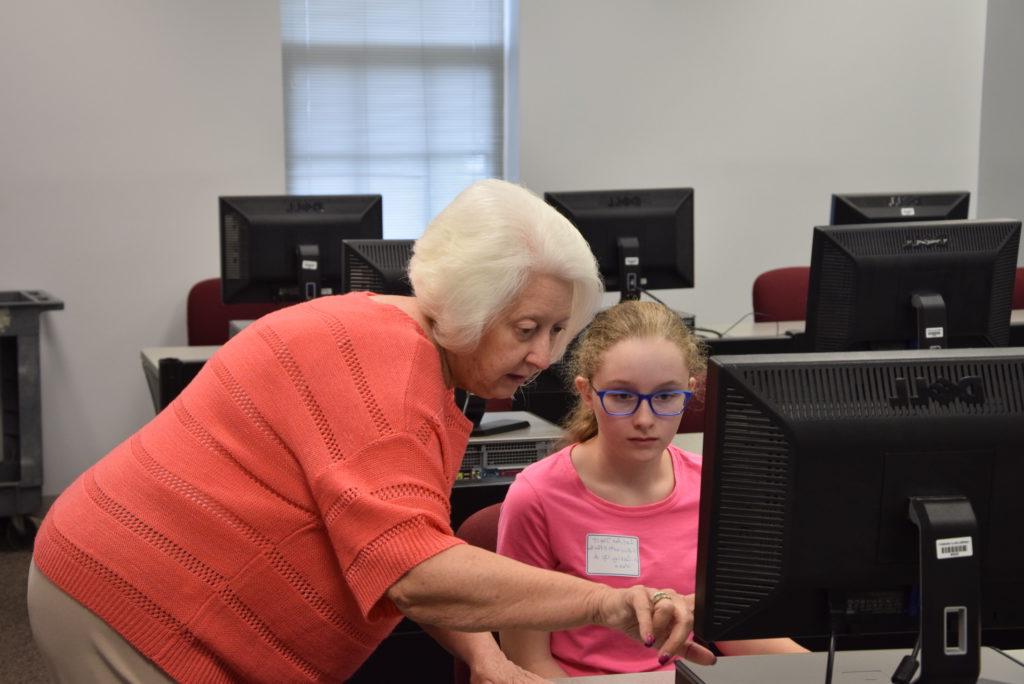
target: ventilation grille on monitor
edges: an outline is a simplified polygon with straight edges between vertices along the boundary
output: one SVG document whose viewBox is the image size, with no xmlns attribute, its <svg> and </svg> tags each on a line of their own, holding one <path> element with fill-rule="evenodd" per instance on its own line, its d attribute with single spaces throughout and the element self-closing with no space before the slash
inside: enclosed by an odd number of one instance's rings
<svg viewBox="0 0 1024 684">
<path fill-rule="evenodd" d="M 246 223 L 242 217 L 232 210 L 227 210 L 224 219 L 224 252 L 223 277 L 228 280 L 243 280 L 248 275 L 242 255 L 243 251 L 243 243 L 247 237 L 245 233 Z"/>
<path fill-rule="evenodd" d="M 370 291 L 383 294 L 411 294 L 411 288 L 406 274 L 414 240 L 345 240 L 343 291 Z"/>
<path fill-rule="evenodd" d="M 772 419 L 734 387 L 726 387 L 724 397 L 726 417 L 718 457 L 723 479 L 730 482 L 728 489 L 723 489 L 717 502 L 716 555 L 713 580 L 715 589 L 711 618 L 715 625 L 726 624 L 771 593 L 781 577 L 784 521 L 789 478 L 788 465 L 789 443 Z"/>
<path fill-rule="evenodd" d="M 856 262 L 850 254 L 831 241 L 825 240 L 822 246 L 822 269 L 833 274 L 833 278 L 823 279 L 829 287 L 822 287 L 818 293 L 816 317 L 817 330 L 816 343 L 820 351 L 841 350 L 845 347 L 855 325 L 856 271 Z"/>
<path fill-rule="evenodd" d="M 997 340 L 1009 340 L 1010 324 L 1009 317 L 1005 316 L 1005 312 L 1013 308 L 1012 304 L 1014 289 L 1014 278 L 999 278 L 1000 273 L 1016 273 L 1017 249 L 1011 249 L 1004 247 L 997 257 L 994 268 L 990 303 L 989 319 L 992 323 L 992 330 L 993 338 Z"/>
<path fill-rule="evenodd" d="M 796 419 L 819 419 L 835 417 L 876 417 L 995 415 L 1018 414 L 1024 409 L 1024 360 L 988 360 L 983 362 L 952 362 L 945 364 L 932 361 L 894 363 L 890 365 L 859 365 L 852 361 L 846 364 L 752 369 L 741 371 L 745 382 L 776 411 Z"/>
<path fill-rule="evenodd" d="M 853 227 L 846 229 L 834 229 L 830 232 L 837 244 L 854 254 L 897 255 L 908 253 L 908 246 L 915 241 L 932 242 L 925 249 L 932 251 L 967 253 L 974 252 L 989 253 L 1004 245 L 1012 233 L 1011 227 L 1005 223 L 987 223 L 979 222 L 968 225 L 960 224 L 954 227 L 949 227 L 940 222 L 919 224 L 905 223 L 898 232 L 886 227 Z"/>
<path fill-rule="evenodd" d="M 951 206 L 965 197 L 963 193 L 949 194 L 930 194 L 913 193 L 909 194 L 848 196 L 849 203 L 857 207 L 872 208 L 894 208 L 915 206 L 936 206 L 940 207 Z"/>
</svg>

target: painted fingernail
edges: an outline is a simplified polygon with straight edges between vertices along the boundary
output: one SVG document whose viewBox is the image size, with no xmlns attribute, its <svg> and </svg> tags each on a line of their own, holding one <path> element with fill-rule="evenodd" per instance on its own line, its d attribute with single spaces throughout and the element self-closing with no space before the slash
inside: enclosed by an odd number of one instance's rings
<svg viewBox="0 0 1024 684">
<path fill-rule="evenodd" d="M 655 638 L 653 634 L 648 634 L 644 639 L 644 645 L 649 648 L 649 647 L 653 646 L 654 642 L 655 642 Z"/>
<path fill-rule="evenodd" d="M 670 660 L 671 656 L 668 654 L 661 654 L 658 658 L 659 665 L 664 665 Z"/>
</svg>

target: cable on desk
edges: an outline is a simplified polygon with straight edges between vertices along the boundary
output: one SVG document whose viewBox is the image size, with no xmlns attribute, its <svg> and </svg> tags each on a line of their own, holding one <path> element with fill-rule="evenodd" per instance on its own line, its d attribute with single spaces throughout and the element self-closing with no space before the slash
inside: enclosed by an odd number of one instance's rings
<svg viewBox="0 0 1024 684">
<path fill-rule="evenodd" d="M 836 635 L 834 627 L 830 632 L 825 679 L 825 684 L 832 684 L 833 669 L 836 641 Z"/>
<path fill-rule="evenodd" d="M 656 302 L 663 305 L 667 308 L 671 308 L 663 301 L 654 295 L 649 291 L 645 289 L 641 288 L 641 292 L 649 297 Z"/>
<path fill-rule="evenodd" d="M 894 684 L 910 684 L 919 665 L 918 656 L 920 650 L 921 644 L 920 634 L 919 634 L 911 655 L 903 657 L 900 662 L 890 680 Z"/>
<path fill-rule="evenodd" d="M 751 311 L 743 315 L 738 319 L 724 331 L 721 334 L 722 338 L 726 335 L 738 325 L 750 316 L 755 315 L 756 312 Z"/>
</svg>

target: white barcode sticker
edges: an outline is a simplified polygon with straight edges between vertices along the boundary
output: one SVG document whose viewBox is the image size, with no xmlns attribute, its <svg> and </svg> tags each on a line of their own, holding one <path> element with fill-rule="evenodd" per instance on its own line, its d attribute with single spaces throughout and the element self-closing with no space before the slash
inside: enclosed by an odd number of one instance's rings
<svg viewBox="0 0 1024 684">
<path fill-rule="evenodd" d="M 941 338 L 944 334 L 944 329 L 941 325 L 937 327 L 925 327 L 925 337 L 928 339 Z"/>
<path fill-rule="evenodd" d="M 623 263 L 627 266 L 635 266 L 639 265 L 640 261 L 639 257 L 635 256 L 626 256 Z"/>
<path fill-rule="evenodd" d="M 317 270 L 318 266 L 318 262 L 314 260 L 302 260 L 301 265 L 302 270 Z"/>
<path fill-rule="evenodd" d="M 915 216 L 915 207 L 902 207 L 900 211 L 901 216 Z"/>
<path fill-rule="evenodd" d="M 973 555 L 973 550 L 972 537 L 949 538 L 936 540 L 936 551 L 938 560 L 962 557 L 968 557 Z"/>
</svg>

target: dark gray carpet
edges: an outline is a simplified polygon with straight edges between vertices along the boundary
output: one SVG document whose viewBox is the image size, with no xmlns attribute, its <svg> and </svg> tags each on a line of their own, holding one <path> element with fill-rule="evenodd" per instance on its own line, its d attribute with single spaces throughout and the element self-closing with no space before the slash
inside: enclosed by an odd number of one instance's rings
<svg viewBox="0 0 1024 684">
<path fill-rule="evenodd" d="M 26 605 L 26 587 L 31 555 L 30 540 L 12 538 L 8 535 L 0 534 L 0 681 L 7 683 L 36 684 L 50 681 L 47 672 L 31 636 Z"/>
</svg>

